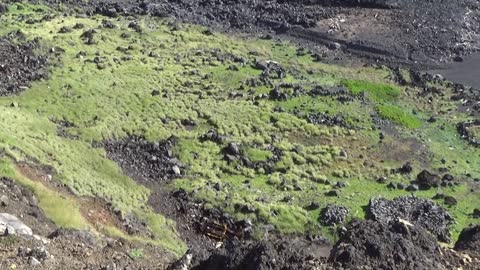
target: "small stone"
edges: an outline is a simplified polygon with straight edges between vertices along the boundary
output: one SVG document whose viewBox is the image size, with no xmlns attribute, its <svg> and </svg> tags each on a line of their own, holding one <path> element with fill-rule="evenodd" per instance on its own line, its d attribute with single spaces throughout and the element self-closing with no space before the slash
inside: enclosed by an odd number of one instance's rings
<svg viewBox="0 0 480 270">
<path fill-rule="evenodd" d="M 413 170 L 413 169 L 412 165 L 408 162 L 405 164 L 399 169 L 400 173 L 404 174 L 408 174 L 412 172 Z"/>
<path fill-rule="evenodd" d="M 396 187 L 398 187 L 396 188 L 402 190 L 406 188 L 406 185 L 402 183 L 397 183 Z"/>
<path fill-rule="evenodd" d="M 255 213 L 256 211 L 256 210 L 253 206 L 249 205 L 244 205 L 240 208 L 240 212 L 246 214 Z"/>
<path fill-rule="evenodd" d="M 131 34 L 127 32 L 125 32 L 121 34 L 120 37 L 124 39 L 130 38 L 131 36 Z"/>
<path fill-rule="evenodd" d="M 451 206 L 457 205 L 457 201 L 454 197 L 450 196 L 445 196 L 444 201 L 445 204 Z"/>
<path fill-rule="evenodd" d="M 235 143 L 229 143 L 229 144 L 225 150 L 226 153 L 230 155 L 237 156 L 239 156 L 241 152 L 240 153 L 240 148 L 239 144 Z"/>
<path fill-rule="evenodd" d="M 341 44 L 337 42 L 335 42 L 328 45 L 328 47 L 332 50 L 337 50 L 341 49 Z"/>
<path fill-rule="evenodd" d="M 345 208 L 347 207 L 341 205 L 329 204 L 322 212 L 321 221 L 324 225 L 331 226 L 336 224 L 340 224 L 344 222 L 349 212 L 348 208 Z"/>
<path fill-rule="evenodd" d="M 382 184 L 386 183 L 388 179 L 386 177 L 382 176 L 383 177 L 379 177 L 377 180 L 377 183 L 381 183 Z"/>
<path fill-rule="evenodd" d="M 343 188 L 347 186 L 347 183 L 343 182 L 337 182 L 334 187 L 335 188 Z"/>
<path fill-rule="evenodd" d="M 72 30 L 70 27 L 64 26 L 59 29 L 59 33 L 70 33 Z"/>
<path fill-rule="evenodd" d="M 9 202 L 9 200 L 7 196 L 6 195 L 2 195 L 1 197 L 0 195 L 0 204 L 3 208 L 4 207 L 8 206 Z"/>
<path fill-rule="evenodd" d="M 82 23 L 78 23 L 74 25 L 73 29 L 82 29 L 86 26 Z"/>
<path fill-rule="evenodd" d="M 179 167 L 175 165 L 175 166 L 172 167 L 172 171 L 173 171 L 175 175 L 181 175 L 181 172 Z"/>
<path fill-rule="evenodd" d="M 320 204 L 317 202 L 312 202 L 306 206 L 305 207 L 306 210 L 310 211 L 315 210 L 320 208 Z"/>
<path fill-rule="evenodd" d="M 395 189 L 398 187 L 394 184 L 396 183 L 391 182 L 386 186 L 390 189 Z"/>
<path fill-rule="evenodd" d="M 431 116 L 427 121 L 427 122 L 432 123 L 436 122 L 437 120 L 438 119 L 434 116 Z"/>
<path fill-rule="evenodd" d="M 334 197 L 338 197 L 340 196 L 340 192 L 337 190 L 332 190 L 328 192 L 327 191 L 326 196 Z"/>
<path fill-rule="evenodd" d="M 222 187 L 220 183 L 215 183 L 213 187 L 215 190 L 220 191 L 222 190 Z"/>
<path fill-rule="evenodd" d="M 447 181 L 453 181 L 454 179 L 454 177 L 450 174 L 445 174 L 442 178 L 442 180 Z"/>
<path fill-rule="evenodd" d="M 30 257 L 29 260 L 29 262 L 30 266 L 34 268 L 39 267 L 41 266 L 41 262 L 34 257 Z"/>
<path fill-rule="evenodd" d="M 160 95 L 160 91 L 156 89 L 154 89 L 151 93 L 152 96 L 156 96 Z"/>
<path fill-rule="evenodd" d="M 410 184 L 412 185 L 407 186 L 406 191 L 412 192 L 416 191 L 420 190 L 419 189 L 418 185 L 414 184 Z"/>
</svg>

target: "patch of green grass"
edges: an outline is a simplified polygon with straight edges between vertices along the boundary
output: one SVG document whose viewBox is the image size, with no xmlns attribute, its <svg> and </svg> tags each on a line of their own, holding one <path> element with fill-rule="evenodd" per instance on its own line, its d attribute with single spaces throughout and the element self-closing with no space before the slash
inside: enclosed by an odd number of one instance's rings
<svg viewBox="0 0 480 270">
<path fill-rule="evenodd" d="M 411 129 L 420 128 L 423 124 L 423 122 L 415 116 L 407 112 L 401 107 L 394 105 L 380 105 L 376 107 L 379 114 L 382 118 L 387 119 Z"/>
<path fill-rule="evenodd" d="M 252 147 L 247 147 L 245 150 L 246 153 L 250 160 L 255 162 L 256 161 L 266 161 L 272 157 L 273 155 L 272 151 L 264 150 Z"/>
<path fill-rule="evenodd" d="M 45 12 L 50 10 L 47 6 L 38 4 L 22 3 L 13 3 L 15 4 L 10 4 L 8 7 L 8 14 L 13 15 L 23 15 L 39 13 Z"/>
<path fill-rule="evenodd" d="M 38 199 L 39 205 L 44 211 L 48 218 L 49 218 L 59 226 L 66 228 L 83 229 L 81 230 L 90 228 L 89 224 L 85 219 L 80 212 L 79 206 L 72 200 L 55 191 L 50 190 L 39 182 L 35 182 L 19 174 L 15 169 L 11 161 L 4 157 L 0 161 L 0 175 L 10 177 L 22 185 L 32 190 Z"/>
<path fill-rule="evenodd" d="M 143 249 L 134 249 L 129 252 L 131 253 L 129 253 L 132 258 L 143 258 L 144 256 L 144 254 Z"/>
<path fill-rule="evenodd" d="M 402 92 L 398 87 L 390 84 L 380 83 L 376 83 L 365 81 L 346 79 L 347 80 L 342 80 L 342 84 L 349 88 L 352 93 L 356 95 L 363 93 L 367 93 L 369 98 L 377 102 L 394 101 L 398 99 Z"/>
<path fill-rule="evenodd" d="M 10 246 L 16 244 L 18 241 L 19 240 L 17 236 L 11 235 L 7 235 L 9 236 L 4 236 L 0 237 L 0 246 L 7 247 L 5 246 Z"/>
</svg>

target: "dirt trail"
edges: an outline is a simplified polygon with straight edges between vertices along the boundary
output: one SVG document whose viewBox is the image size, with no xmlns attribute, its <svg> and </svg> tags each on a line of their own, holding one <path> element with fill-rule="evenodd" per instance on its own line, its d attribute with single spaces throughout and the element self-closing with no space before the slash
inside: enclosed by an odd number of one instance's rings
<svg viewBox="0 0 480 270">
<path fill-rule="evenodd" d="M 457 60 L 461 62 L 456 62 L 449 65 L 444 69 L 434 70 L 428 72 L 435 74 L 439 74 L 443 75 L 446 79 L 469 86 L 480 89 L 480 54 L 475 54 L 464 59 L 460 58 Z"/>
</svg>

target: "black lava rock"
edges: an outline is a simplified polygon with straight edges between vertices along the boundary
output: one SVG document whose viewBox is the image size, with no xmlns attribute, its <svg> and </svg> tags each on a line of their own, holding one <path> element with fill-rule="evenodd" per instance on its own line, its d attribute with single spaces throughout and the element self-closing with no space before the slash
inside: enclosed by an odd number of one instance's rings
<svg viewBox="0 0 480 270">
<path fill-rule="evenodd" d="M 418 174 L 416 179 L 417 183 L 421 189 L 429 189 L 433 187 L 438 187 L 440 183 L 440 177 L 437 175 L 433 174 L 426 170 L 424 170 Z"/>
</svg>

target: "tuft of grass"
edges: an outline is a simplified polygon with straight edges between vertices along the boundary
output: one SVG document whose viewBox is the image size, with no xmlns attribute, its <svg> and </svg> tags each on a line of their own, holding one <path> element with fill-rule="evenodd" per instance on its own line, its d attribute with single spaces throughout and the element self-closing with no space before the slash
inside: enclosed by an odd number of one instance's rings
<svg viewBox="0 0 480 270">
<path fill-rule="evenodd" d="M 132 258 L 142 258 L 144 257 L 144 253 L 143 249 L 134 249 L 129 252 L 131 253 L 129 253 Z"/>
<path fill-rule="evenodd" d="M 272 151 L 264 150 L 252 147 L 247 147 L 245 150 L 246 153 L 250 160 L 255 162 L 256 161 L 266 161 L 272 157 L 273 155 Z"/>
<path fill-rule="evenodd" d="M 405 109 L 395 105 L 380 105 L 376 107 L 379 114 L 382 118 L 387 119 L 404 126 L 410 129 L 414 129 L 422 127 L 423 122 L 415 116 L 405 111 Z"/>
<path fill-rule="evenodd" d="M 367 93 L 372 100 L 377 102 L 394 101 L 398 99 L 402 92 L 398 87 L 389 84 L 381 83 L 375 83 L 366 81 L 346 79 L 347 80 L 342 80 L 342 84 L 348 88 L 353 94 L 358 95 L 362 93 Z"/>
</svg>

